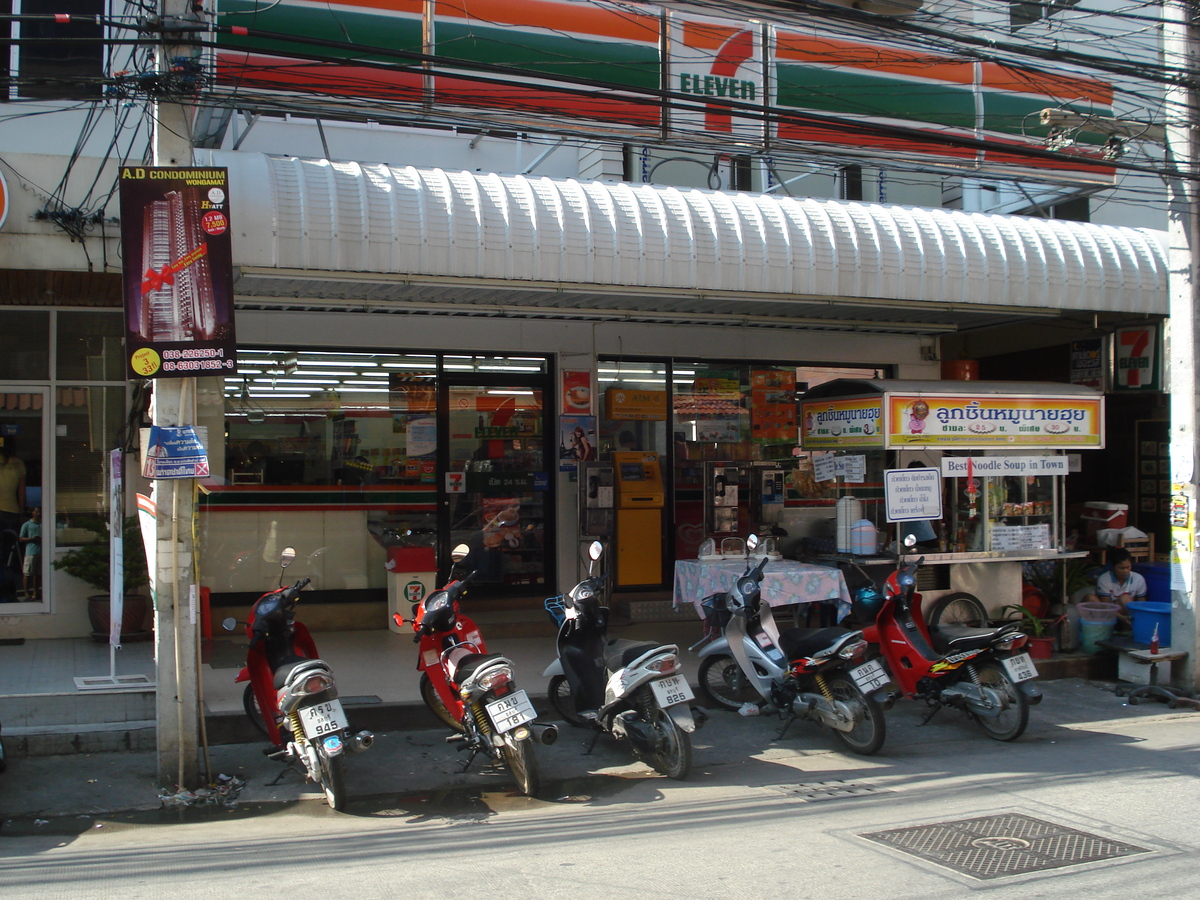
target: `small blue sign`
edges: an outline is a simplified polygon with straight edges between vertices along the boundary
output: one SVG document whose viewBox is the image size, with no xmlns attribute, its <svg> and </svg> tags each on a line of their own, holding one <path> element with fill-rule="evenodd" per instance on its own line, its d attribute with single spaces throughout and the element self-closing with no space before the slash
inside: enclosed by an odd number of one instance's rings
<svg viewBox="0 0 1200 900">
<path fill-rule="evenodd" d="M 205 449 L 199 439 L 193 426 L 169 427 L 152 425 L 147 443 L 142 475 L 150 479 L 200 478 L 209 476 L 209 465 Z"/>
</svg>

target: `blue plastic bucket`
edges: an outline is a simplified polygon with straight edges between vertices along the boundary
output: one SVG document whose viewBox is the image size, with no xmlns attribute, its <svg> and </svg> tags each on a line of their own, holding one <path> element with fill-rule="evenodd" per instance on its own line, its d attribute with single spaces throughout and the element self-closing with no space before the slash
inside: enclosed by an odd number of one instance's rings
<svg viewBox="0 0 1200 900">
<path fill-rule="evenodd" d="M 1093 654 L 1099 652 L 1102 648 L 1098 646 L 1098 642 L 1111 638 L 1116 622 L 1099 622 L 1080 620 L 1081 649 L 1084 653 Z"/>
<path fill-rule="evenodd" d="M 1157 624 L 1160 647 L 1169 647 L 1171 643 L 1171 604 L 1147 601 L 1136 601 L 1126 604 L 1132 619 L 1132 637 L 1135 642 L 1149 645 Z"/>
<path fill-rule="evenodd" d="M 1147 585 L 1147 600 L 1156 603 L 1170 603 L 1170 564 L 1165 562 L 1139 563 L 1133 566 L 1133 571 L 1137 572 L 1143 576 Z"/>
</svg>

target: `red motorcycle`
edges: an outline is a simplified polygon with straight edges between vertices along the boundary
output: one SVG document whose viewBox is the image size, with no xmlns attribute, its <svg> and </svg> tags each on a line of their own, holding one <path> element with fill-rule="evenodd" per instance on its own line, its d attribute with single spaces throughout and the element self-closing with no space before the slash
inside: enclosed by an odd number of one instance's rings
<svg viewBox="0 0 1200 900">
<path fill-rule="evenodd" d="M 463 767 L 464 772 L 481 752 L 495 763 L 505 763 L 517 780 L 521 793 L 534 797 L 539 789 L 539 771 L 532 743 L 553 744 L 558 736 L 556 726 L 535 723 L 536 713 L 525 691 L 517 688 L 511 661 L 498 654 L 489 654 L 477 624 L 461 609 L 459 602 L 476 572 L 456 580 L 452 580 L 413 606 L 412 627 L 419 647 L 420 693 L 429 710 L 457 733 L 446 739 L 471 753 Z M 470 551 L 465 544 L 457 546 L 452 554 L 456 569 Z M 398 626 L 407 622 L 398 612 L 393 616 Z"/>
<path fill-rule="evenodd" d="M 874 621 L 862 628 L 864 638 L 876 648 L 888 667 L 875 684 L 863 685 L 864 692 L 877 691 L 887 685 L 888 675 L 904 697 L 924 701 L 931 707 L 921 724 L 925 724 L 944 706 L 959 708 L 979 724 L 990 737 L 1003 741 L 1016 740 L 1027 727 L 1030 706 L 1040 702 L 1041 692 L 1028 681 L 1038 675 L 1029 653 L 1013 653 L 1028 642 L 1016 621 L 994 628 L 964 628 L 957 634 L 946 631 L 939 636 L 947 652 L 936 652 L 921 610 L 921 595 L 915 591 L 917 570 L 925 557 L 907 565 L 899 554 L 896 569 L 886 580 L 882 593 L 873 583 L 862 586 L 854 594 L 855 618 Z M 908 549 L 916 544 L 911 535 L 904 542 Z"/>
<path fill-rule="evenodd" d="M 306 627 L 294 619 L 300 592 L 311 580 L 305 577 L 288 587 L 280 587 L 261 596 L 252 607 L 245 628 L 249 643 L 246 666 L 240 670 L 235 682 L 248 682 L 242 700 L 248 717 L 271 742 L 274 748 L 266 754 L 291 766 L 299 764 L 308 779 L 321 786 L 331 808 L 342 810 L 347 799 L 343 762 L 347 750 L 358 753 L 371 747 L 374 738 L 370 731 L 350 732 L 330 666 L 319 658 L 316 645 Z M 281 567 L 285 569 L 295 558 L 295 551 L 288 547 L 281 553 Z M 230 617 L 222 622 L 224 629 L 232 632 L 239 623 Z"/>
</svg>

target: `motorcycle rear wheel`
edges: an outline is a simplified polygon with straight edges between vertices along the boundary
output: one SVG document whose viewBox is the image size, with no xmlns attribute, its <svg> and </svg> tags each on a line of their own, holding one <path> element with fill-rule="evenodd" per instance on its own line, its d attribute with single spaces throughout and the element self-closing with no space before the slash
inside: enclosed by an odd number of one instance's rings
<svg viewBox="0 0 1200 900">
<path fill-rule="evenodd" d="M 1011 679 L 998 662 L 990 661 L 976 665 L 980 685 L 994 689 L 1004 695 L 1009 703 L 1008 708 L 995 718 L 972 713 L 972 717 L 979 723 L 988 736 L 996 740 L 1006 742 L 1015 740 L 1023 734 L 1027 727 L 1029 714 L 1029 705 L 1027 697 Z"/>
<path fill-rule="evenodd" d="M 556 675 L 551 678 L 548 688 L 549 699 L 556 712 L 567 722 L 572 726 L 581 727 L 587 723 L 577 715 L 574 699 L 566 675 Z"/>
<path fill-rule="evenodd" d="M 422 699 L 431 712 L 442 722 L 459 733 L 464 731 L 462 724 L 457 720 L 453 716 L 443 703 L 427 673 L 422 672 L 420 680 L 420 691 Z"/>
<path fill-rule="evenodd" d="M 966 592 L 958 591 L 943 596 L 935 603 L 930 612 L 927 621 L 934 648 L 938 653 L 947 653 L 949 646 L 948 637 L 943 637 L 940 631 L 941 626 L 980 628 L 986 628 L 989 623 L 987 611 L 983 604 L 975 595 Z"/>
<path fill-rule="evenodd" d="M 2 739 L 0 739 L 0 772 L 4 772 L 7 768 L 7 762 L 6 753 Z"/>
<path fill-rule="evenodd" d="M 863 755 L 873 755 L 881 748 L 886 738 L 886 724 L 882 708 L 872 697 L 865 695 L 851 679 L 842 673 L 826 678 L 826 685 L 835 700 L 842 702 L 856 710 L 856 719 L 861 713 L 861 719 L 854 729 L 848 732 L 831 729 L 838 739 L 854 752 Z"/>
<path fill-rule="evenodd" d="M 680 780 L 686 778 L 690 771 L 692 758 L 690 735 L 679 727 L 666 711 L 654 704 L 649 711 L 648 720 L 655 746 L 654 750 L 642 760 L 660 773 L 670 778 Z"/>
<path fill-rule="evenodd" d="M 257 729 L 266 737 L 270 737 L 265 721 L 258 704 L 252 685 L 248 683 L 245 688 L 243 695 L 243 705 L 247 716 Z"/>
<path fill-rule="evenodd" d="M 535 797 L 540 789 L 540 775 L 532 737 L 510 743 L 506 742 L 502 750 L 507 765 L 516 779 L 519 791 L 526 796 Z"/>
<path fill-rule="evenodd" d="M 329 806 L 336 811 L 343 811 L 348 797 L 345 785 L 345 760 L 343 755 L 329 757 L 319 752 L 321 785 Z"/>
<path fill-rule="evenodd" d="M 760 697 L 733 657 L 728 655 L 714 655 L 704 659 L 699 668 L 698 676 L 700 692 L 708 703 L 730 711 L 737 711 L 747 702 L 756 703 Z"/>
</svg>

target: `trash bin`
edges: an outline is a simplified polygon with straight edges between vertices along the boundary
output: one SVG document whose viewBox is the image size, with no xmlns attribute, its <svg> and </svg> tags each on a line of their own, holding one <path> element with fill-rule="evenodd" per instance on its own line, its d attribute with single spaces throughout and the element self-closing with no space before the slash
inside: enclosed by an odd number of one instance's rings
<svg viewBox="0 0 1200 900">
<path fill-rule="evenodd" d="M 1083 653 L 1095 654 L 1101 649 L 1098 645 L 1100 641 L 1108 640 L 1112 635 L 1120 608 L 1118 604 L 1099 602 L 1082 602 L 1077 605 L 1079 611 L 1081 646 Z"/>
<path fill-rule="evenodd" d="M 396 625 L 394 613 L 399 613 L 406 619 L 412 618 L 412 604 L 422 601 L 427 594 L 436 589 L 437 570 L 435 548 L 429 547 L 393 546 L 388 548 L 388 558 L 386 564 L 388 571 L 388 627 L 392 632 L 401 633 L 409 629 Z"/>
</svg>

